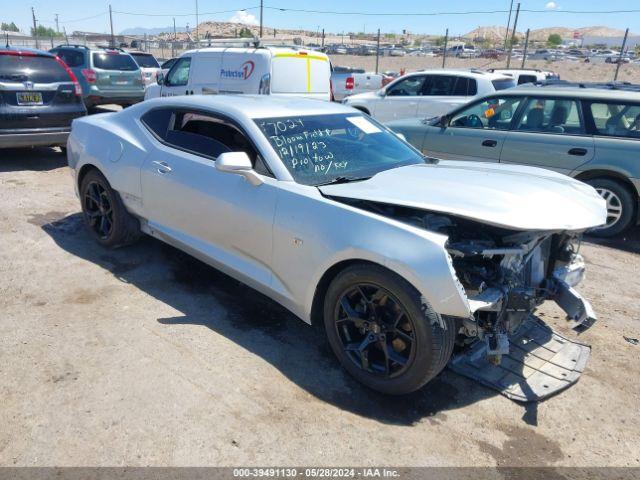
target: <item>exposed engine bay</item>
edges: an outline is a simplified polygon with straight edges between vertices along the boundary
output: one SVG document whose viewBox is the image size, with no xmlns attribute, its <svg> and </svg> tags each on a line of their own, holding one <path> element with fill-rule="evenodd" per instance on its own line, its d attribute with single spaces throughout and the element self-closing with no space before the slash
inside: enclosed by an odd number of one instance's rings
<svg viewBox="0 0 640 480">
<path fill-rule="evenodd" d="M 509 338 L 544 300 L 555 300 L 579 329 L 587 328 L 595 322 L 596 318 L 590 304 L 572 288 L 584 278 L 584 263 L 579 251 L 581 231 L 515 231 L 445 214 L 368 201 L 339 199 L 343 202 L 424 229 L 448 236 L 446 247 L 457 277 L 467 295 L 472 317 L 461 320 L 458 341 L 459 346 L 469 344 L 479 339 L 487 343 L 487 355 L 493 362 L 500 362 L 501 355 L 509 353 Z"/>
</svg>

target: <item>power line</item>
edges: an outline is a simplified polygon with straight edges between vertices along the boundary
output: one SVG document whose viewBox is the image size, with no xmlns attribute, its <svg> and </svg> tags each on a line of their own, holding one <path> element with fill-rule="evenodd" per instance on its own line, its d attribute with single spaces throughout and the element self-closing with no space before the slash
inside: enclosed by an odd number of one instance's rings
<svg viewBox="0 0 640 480">
<path fill-rule="evenodd" d="M 288 11 L 293 12 L 306 13 L 341 15 L 374 16 L 429 16 L 452 15 L 467 15 L 490 14 L 507 14 L 510 10 L 488 10 L 466 11 L 419 12 L 377 12 L 345 11 L 315 10 L 307 9 L 285 8 L 264 5 L 264 9 L 276 10 L 284 12 Z M 553 13 L 576 14 L 619 14 L 640 13 L 640 9 L 614 10 L 586 11 L 578 10 L 559 10 L 537 9 L 521 9 L 521 12 L 534 13 Z"/>
<path fill-rule="evenodd" d="M 160 14 L 155 14 L 144 12 L 131 12 L 119 11 L 113 10 L 113 13 L 121 14 L 126 15 L 141 16 L 164 17 L 186 17 L 195 16 L 195 13 L 178 14 L 174 13 Z M 236 8 L 235 9 L 219 11 L 215 12 L 199 12 L 199 16 L 208 15 L 213 15 L 226 13 L 230 13 L 240 11 L 244 11 L 258 9 L 260 6 L 254 6 L 240 9 Z"/>
</svg>

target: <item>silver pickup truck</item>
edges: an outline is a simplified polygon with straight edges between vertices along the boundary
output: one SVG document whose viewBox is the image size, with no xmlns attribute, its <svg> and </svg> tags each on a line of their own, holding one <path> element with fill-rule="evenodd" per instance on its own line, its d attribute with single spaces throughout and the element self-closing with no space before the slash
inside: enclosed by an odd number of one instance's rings
<svg viewBox="0 0 640 480">
<path fill-rule="evenodd" d="M 382 74 L 368 73 L 363 69 L 359 69 L 347 67 L 333 66 L 331 74 L 331 83 L 333 96 L 333 100 L 337 101 L 341 101 L 346 97 L 355 94 L 379 90 L 384 84 L 384 80 L 385 76 Z"/>
</svg>

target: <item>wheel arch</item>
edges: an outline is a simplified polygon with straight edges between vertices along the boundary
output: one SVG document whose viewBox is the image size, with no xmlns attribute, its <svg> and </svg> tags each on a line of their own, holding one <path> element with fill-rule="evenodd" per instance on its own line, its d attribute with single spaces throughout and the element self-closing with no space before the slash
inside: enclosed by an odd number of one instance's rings
<svg viewBox="0 0 640 480">
<path fill-rule="evenodd" d="M 632 224 L 638 224 L 640 221 L 640 193 L 634 184 L 629 179 L 626 175 L 612 170 L 600 169 L 590 170 L 584 171 L 573 177 L 581 181 L 586 181 L 598 178 L 606 179 L 614 181 L 620 184 L 630 192 L 635 200 L 633 207 L 633 217 Z"/>
<path fill-rule="evenodd" d="M 80 192 L 82 181 L 91 170 L 96 170 L 104 176 L 104 172 L 101 171 L 99 167 L 91 163 L 87 163 L 82 166 L 78 172 L 77 177 L 77 186 L 78 192 Z"/>
<path fill-rule="evenodd" d="M 575 178 L 581 181 L 585 181 L 597 178 L 605 178 L 619 182 L 638 197 L 640 193 L 632 182 L 623 174 L 612 170 L 598 169 L 582 171 L 573 178 Z"/>
<path fill-rule="evenodd" d="M 334 264 L 326 270 L 318 282 L 316 286 L 311 307 L 310 318 L 311 325 L 318 325 L 322 324 L 323 318 L 323 310 L 324 298 L 331 282 L 345 269 L 354 265 L 372 265 L 386 270 L 397 275 L 398 274 L 381 264 L 373 261 L 360 258 L 354 258 L 340 261 Z"/>
</svg>

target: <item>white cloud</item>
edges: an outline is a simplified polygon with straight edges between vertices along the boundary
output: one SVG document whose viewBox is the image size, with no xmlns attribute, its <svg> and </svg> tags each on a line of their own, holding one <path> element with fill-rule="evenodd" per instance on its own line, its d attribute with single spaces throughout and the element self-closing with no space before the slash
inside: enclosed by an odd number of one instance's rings
<svg viewBox="0 0 640 480">
<path fill-rule="evenodd" d="M 553 0 L 546 3 L 545 8 L 549 10 L 555 10 L 559 8 L 558 4 L 554 1 Z"/>
<path fill-rule="evenodd" d="M 252 14 L 245 11 L 236 11 L 229 21 L 235 23 L 239 23 L 249 25 L 258 25 L 259 23 L 258 19 Z"/>
</svg>

